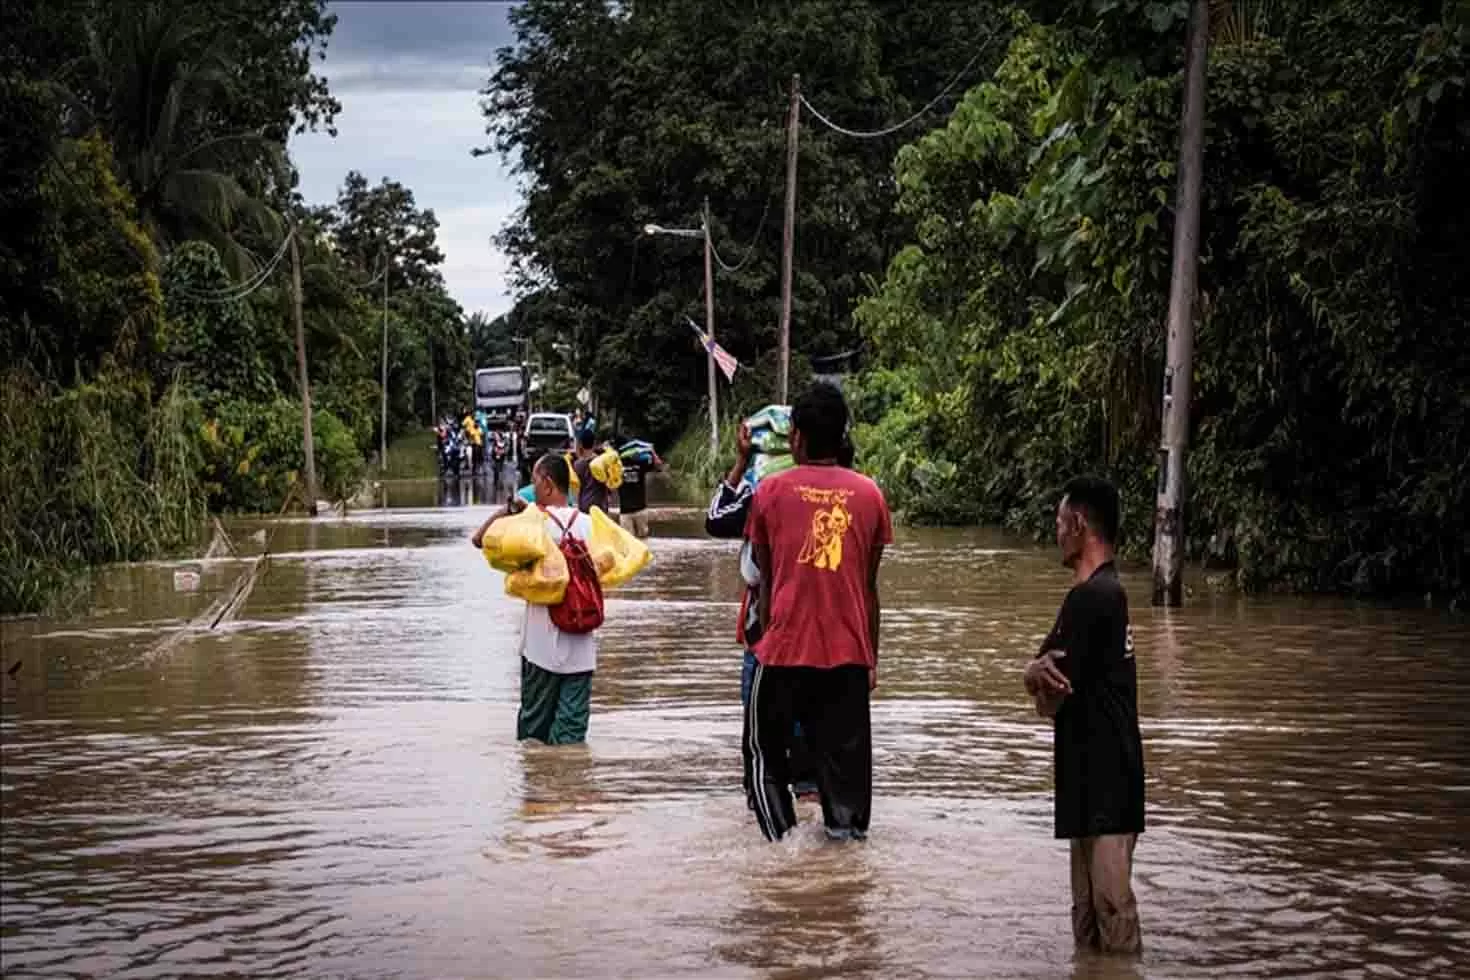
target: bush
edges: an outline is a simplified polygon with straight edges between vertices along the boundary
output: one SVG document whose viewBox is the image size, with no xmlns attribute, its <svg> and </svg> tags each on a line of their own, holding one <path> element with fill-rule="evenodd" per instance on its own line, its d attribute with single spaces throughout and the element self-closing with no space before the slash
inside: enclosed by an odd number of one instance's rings
<svg viewBox="0 0 1470 980">
<path fill-rule="evenodd" d="M 263 403 L 234 399 L 218 402 L 200 426 L 204 455 L 205 486 L 212 509 L 258 513 L 279 511 L 298 480 L 303 461 L 300 402 L 282 397 Z M 329 411 L 318 411 L 312 415 L 319 491 L 333 501 L 351 498 L 363 478 L 364 464 L 350 429 Z"/>
</svg>

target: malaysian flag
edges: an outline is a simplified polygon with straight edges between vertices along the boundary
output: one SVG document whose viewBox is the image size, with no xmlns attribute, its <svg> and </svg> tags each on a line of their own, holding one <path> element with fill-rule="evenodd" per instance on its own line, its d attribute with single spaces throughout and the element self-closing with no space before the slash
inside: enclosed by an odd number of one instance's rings
<svg viewBox="0 0 1470 980">
<path fill-rule="evenodd" d="M 686 321 L 694 331 L 698 338 L 700 343 L 711 357 L 730 383 L 732 383 L 736 371 L 739 366 L 737 359 L 706 334 L 693 320 L 686 316 Z"/>
</svg>

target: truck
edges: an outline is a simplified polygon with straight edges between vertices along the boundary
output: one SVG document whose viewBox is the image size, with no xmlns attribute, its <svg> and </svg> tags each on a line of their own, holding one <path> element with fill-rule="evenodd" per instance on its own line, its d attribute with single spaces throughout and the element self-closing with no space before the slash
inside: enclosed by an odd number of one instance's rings
<svg viewBox="0 0 1470 980">
<path fill-rule="evenodd" d="M 509 424 L 520 413 L 527 409 L 529 382 L 527 369 L 520 365 L 509 365 L 476 369 L 474 379 L 475 409 L 484 411 L 491 424 Z"/>
<path fill-rule="evenodd" d="M 575 435 L 571 416 L 559 413 L 535 413 L 528 417 L 522 439 L 522 450 L 519 463 L 519 475 L 522 483 L 529 482 L 532 470 L 538 460 L 547 453 L 570 453 L 576 449 Z"/>
</svg>

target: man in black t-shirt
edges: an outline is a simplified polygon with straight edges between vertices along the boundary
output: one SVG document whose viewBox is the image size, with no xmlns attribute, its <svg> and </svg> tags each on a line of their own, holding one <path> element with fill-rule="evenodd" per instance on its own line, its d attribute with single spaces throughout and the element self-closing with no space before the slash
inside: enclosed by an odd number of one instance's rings
<svg viewBox="0 0 1470 980">
<path fill-rule="evenodd" d="M 1091 477 L 1069 482 L 1056 516 L 1057 539 L 1065 564 L 1073 570 L 1075 580 L 1053 627 L 1023 678 L 1041 716 L 1054 718 L 1055 837 L 1071 841 L 1072 918 L 1077 943 L 1111 953 L 1135 953 L 1142 947 L 1139 919 L 1130 881 L 1135 840 L 1144 829 L 1144 763 L 1137 713 L 1136 667 L 1127 599 L 1112 559 L 1119 525 L 1118 493 L 1109 483 Z"/>
<path fill-rule="evenodd" d="M 650 449 L 647 454 L 637 453 L 623 459 L 623 473 L 622 482 L 617 492 L 619 504 L 619 518 L 621 527 L 640 538 L 648 538 L 650 531 L 647 515 L 647 495 L 646 482 L 649 473 L 663 469 L 663 461 Z"/>
</svg>

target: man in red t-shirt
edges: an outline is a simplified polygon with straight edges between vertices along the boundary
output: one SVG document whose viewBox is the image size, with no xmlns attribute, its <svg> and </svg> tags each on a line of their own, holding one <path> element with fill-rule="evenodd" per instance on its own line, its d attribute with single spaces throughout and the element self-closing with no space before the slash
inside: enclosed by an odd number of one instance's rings
<svg viewBox="0 0 1470 980">
<path fill-rule="evenodd" d="M 795 721 L 803 727 L 816 766 L 826 831 L 834 840 L 865 837 L 871 804 L 872 761 L 869 696 L 875 686 L 880 612 L 876 577 L 884 548 L 892 539 L 891 519 L 884 497 L 872 479 L 838 465 L 850 417 L 841 393 L 832 385 L 816 384 L 793 407 L 791 445 L 799 466 L 761 481 L 752 506 L 747 531 L 761 575 L 759 613 L 763 633 L 754 650 L 758 661 L 746 715 L 743 753 L 753 809 L 767 839 L 778 840 L 796 824 L 786 756 Z"/>
</svg>

